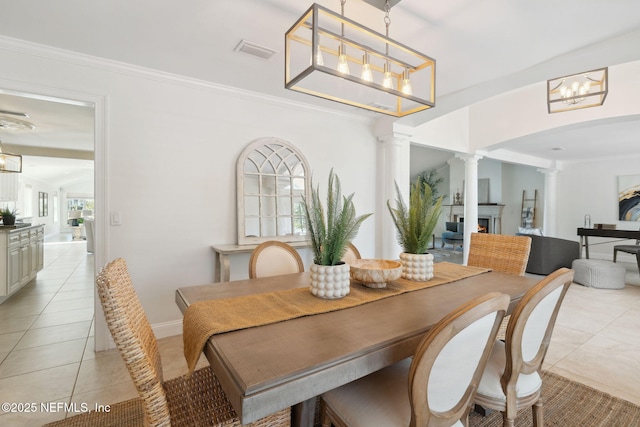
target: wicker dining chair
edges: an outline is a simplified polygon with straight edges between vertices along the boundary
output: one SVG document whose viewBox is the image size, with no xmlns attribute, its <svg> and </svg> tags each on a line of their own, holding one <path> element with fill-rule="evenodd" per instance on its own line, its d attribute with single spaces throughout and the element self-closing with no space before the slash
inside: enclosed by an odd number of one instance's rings
<svg viewBox="0 0 640 427">
<path fill-rule="evenodd" d="M 471 236 L 468 260 L 467 265 L 472 266 L 490 268 L 495 271 L 518 275 L 524 275 L 529 257 L 531 243 L 531 239 L 526 236 L 514 236 L 498 234 L 482 233 L 472 233 Z"/>
<path fill-rule="evenodd" d="M 291 246 L 286 243 L 278 241 L 267 241 L 258 245 L 252 252 L 249 262 L 249 277 L 252 278 L 266 277 L 285 274 L 304 272 L 304 264 L 298 252 Z"/>
<path fill-rule="evenodd" d="M 387 427 L 428 426 L 452 426 L 461 427 L 468 424 L 468 413 L 486 362 L 493 346 L 499 325 L 508 307 L 510 299 L 507 295 L 494 292 L 472 300 L 453 311 L 432 327 L 418 345 L 413 358 L 408 358 L 374 373 L 323 394 L 321 403 L 322 427 L 328 427 L 332 424 L 337 427 L 360 427 L 383 426 Z"/>
<path fill-rule="evenodd" d="M 542 384 L 541 371 L 559 310 L 565 295 L 573 280 L 574 271 L 563 267 L 540 281 L 523 296 L 512 313 L 507 329 L 505 342 L 496 341 L 478 387 L 474 402 L 483 407 L 501 411 L 503 415 L 503 426 L 513 427 L 520 408 L 532 406 L 533 426 L 538 427 L 543 426 L 543 418 L 541 394 Z"/>
<path fill-rule="evenodd" d="M 164 381 L 160 356 L 155 336 L 141 304 L 134 289 L 125 261 L 119 258 L 106 265 L 99 273 L 96 282 L 106 321 L 117 347 L 123 358 L 141 399 L 144 411 L 146 426 L 241 426 L 237 416 L 212 370 L 208 367 L 197 370 L 190 375 Z M 270 427 L 290 425 L 290 407 L 250 424 L 250 426 Z"/>
<path fill-rule="evenodd" d="M 524 236 L 514 236 L 498 234 L 480 233 L 472 233 L 471 236 L 469 254 L 467 265 L 472 266 L 490 268 L 495 271 L 523 276 L 525 272 L 529 257 L 531 244 L 531 238 Z M 498 339 L 504 339 L 510 316 L 506 316 L 503 320 L 498 335 Z"/>
</svg>

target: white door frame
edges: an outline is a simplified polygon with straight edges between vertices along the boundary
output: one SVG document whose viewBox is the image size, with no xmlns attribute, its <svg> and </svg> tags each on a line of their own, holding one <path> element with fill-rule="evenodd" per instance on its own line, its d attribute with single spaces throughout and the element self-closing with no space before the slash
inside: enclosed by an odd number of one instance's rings
<svg viewBox="0 0 640 427">
<path fill-rule="evenodd" d="M 96 274 L 105 263 L 108 258 L 108 236 L 106 232 L 108 213 L 106 194 L 108 182 L 106 162 L 107 157 L 106 120 L 106 111 L 107 99 L 106 95 L 99 95 L 73 91 L 59 88 L 44 87 L 27 83 L 0 79 L 0 93 L 4 93 L 19 96 L 32 96 L 46 100 L 62 102 L 68 101 L 83 103 L 94 108 L 94 199 L 95 203 L 94 254 L 94 270 Z M 104 318 L 97 293 L 94 289 L 94 309 L 95 351 L 99 351 L 114 347 Z"/>
</svg>

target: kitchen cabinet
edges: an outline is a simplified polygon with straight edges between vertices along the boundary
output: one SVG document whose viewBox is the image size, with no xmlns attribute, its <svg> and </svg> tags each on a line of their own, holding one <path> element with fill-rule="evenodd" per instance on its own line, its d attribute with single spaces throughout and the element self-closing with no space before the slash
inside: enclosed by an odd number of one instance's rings
<svg viewBox="0 0 640 427">
<path fill-rule="evenodd" d="M 44 225 L 18 225 L 14 226 L 0 226 L 0 303 L 37 277 L 37 273 L 44 267 Z"/>
</svg>

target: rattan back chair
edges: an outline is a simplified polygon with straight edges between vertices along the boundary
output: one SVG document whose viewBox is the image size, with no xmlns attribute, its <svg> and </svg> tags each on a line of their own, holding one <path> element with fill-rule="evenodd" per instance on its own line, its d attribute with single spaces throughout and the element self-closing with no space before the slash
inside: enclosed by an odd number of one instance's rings
<svg viewBox="0 0 640 427">
<path fill-rule="evenodd" d="M 413 358 L 408 358 L 372 374 L 322 394 L 322 427 L 356 427 L 459 426 L 468 425 L 468 412 L 494 342 L 499 325 L 509 305 L 510 299 L 508 295 L 493 292 L 474 299 L 456 309 L 431 328 L 418 345 Z"/>
<path fill-rule="evenodd" d="M 503 411 L 503 426 L 513 427 L 519 409 L 532 405 L 533 426 L 543 426 L 543 417 L 541 393 L 542 385 L 541 371 L 561 304 L 573 280 L 575 271 L 562 267 L 540 281 L 523 296 L 514 309 L 507 328 L 505 342 L 500 341 L 496 342 L 478 387 L 475 402 L 483 407 Z"/>
<path fill-rule="evenodd" d="M 188 376 L 183 376 L 164 382 L 159 350 L 153 331 L 135 291 L 125 261 L 117 258 L 103 268 L 96 279 L 97 288 L 107 324 L 119 351 L 122 356 L 143 404 L 146 426 L 240 426 L 237 416 L 220 385 L 212 370 L 208 367 L 197 370 Z M 253 426 L 290 426 L 290 407 L 249 425 Z"/>
<path fill-rule="evenodd" d="M 494 271 L 523 276 L 525 272 L 529 257 L 531 244 L 531 238 L 524 236 L 514 236 L 497 234 L 481 233 L 472 233 L 471 236 L 469 254 L 467 265 L 472 266 L 490 268 Z M 504 340 L 505 335 L 510 316 L 506 316 L 503 320 L 502 324 L 498 333 L 498 338 Z"/>
<path fill-rule="evenodd" d="M 495 271 L 523 276 L 525 272 L 529 257 L 531 242 L 531 238 L 524 236 L 514 236 L 497 234 L 481 233 L 472 233 L 471 236 L 469 253 L 467 265 L 472 266 L 490 268 Z"/>
<path fill-rule="evenodd" d="M 286 243 L 278 241 L 267 241 L 258 245 L 252 252 L 249 262 L 249 278 L 269 277 L 277 275 L 304 272 L 304 264 L 298 252 L 291 246 Z"/>
</svg>

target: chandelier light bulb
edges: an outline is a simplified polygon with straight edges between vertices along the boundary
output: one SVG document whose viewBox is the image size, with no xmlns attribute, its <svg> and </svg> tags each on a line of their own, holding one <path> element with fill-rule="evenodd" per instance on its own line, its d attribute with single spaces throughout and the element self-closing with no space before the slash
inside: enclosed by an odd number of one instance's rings
<svg viewBox="0 0 640 427">
<path fill-rule="evenodd" d="M 571 87 L 571 91 L 573 95 L 577 94 L 579 89 L 579 82 L 577 81 L 573 81 Z"/>
<path fill-rule="evenodd" d="M 363 62 L 361 74 L 361 79 L 368 82 L 373 82 L 373 74 L 371 68 L 370 62 L 370 58 L 368 53 L 364 53 L 363 58 Z"/>
<path fill-rule="evenodd" d="M 393 78 L 393 77 L 390 70 L 390 65 L 388 62 L 384 64 L 384 75 L 382 84 L 384 88 L 390 89 L 394 89 Z"/>
<path fill-rule="evenodd" d="M 560 90 L 560 94 L 562 98 L 566 98 L 568 96 L 567 93 L 568 90 L 566 86 L 562 85 L 559 90 Z"/>
<path fill-rule="evenodd" d="M 409 71 L 410 70 L 406 69 L 403 73 L 402 84 L 401 91 L 406 95 L 412 95 L 412 86 L 411 84 Z"/>
<path fill-rule="evenodd" d="M 346 48 L 343 43 L 339 46 L 338 55 L 338 60 L 337 71 L 342 74 L 350 74 L 346 52 Z"/>
</svg>

